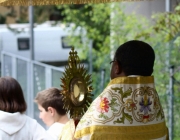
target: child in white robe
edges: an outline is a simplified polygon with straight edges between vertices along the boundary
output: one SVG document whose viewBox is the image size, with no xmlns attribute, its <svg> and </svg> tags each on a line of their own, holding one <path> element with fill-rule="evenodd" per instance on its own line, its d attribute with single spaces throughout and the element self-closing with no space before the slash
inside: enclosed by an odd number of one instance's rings
<svg viewBox="0 0 180 140">
<path fill-rule="evenodd" d="M 63 104 L 64 104 L 62 100 L 63 96 L 61 93 L 62 92 L 58 89 L 53 87 L 42 91 L 38 93 L 35 99 L 36 104 L 37 103 L 39 111 L 40 111 L 39 117 L 49 128 L 47 131 L 47 133 L 51 135 L 52 138 L 53 136 L 53 140 L 58 140 L 61 133 L 63 127 L 69 120 L 68 116 L 65 109 L 63 109 Z"/>
</svg>

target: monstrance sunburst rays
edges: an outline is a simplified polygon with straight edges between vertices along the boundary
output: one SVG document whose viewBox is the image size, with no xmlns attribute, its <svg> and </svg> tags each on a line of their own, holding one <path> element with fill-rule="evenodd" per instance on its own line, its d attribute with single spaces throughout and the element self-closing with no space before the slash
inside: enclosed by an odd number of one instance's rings
<svg viewBox="0 0 180 140">
<path fill-rule="evenodd" d="M 63 94 L 64 98 L 63 97 L 64 104 L 64 108 L 68 111 L 70 111 L 70 114 L 71 118 L 76 119 L 80 119 L 80 118 L 85 112 L 89 106 L 89 105 L 92 101 L 92 97 L 93 95 L 91 93 L 92 89 L 93 89 L 91 85 L 92 81 L 91 80 L 91 75 L 87 74 L 87 70 L 84 67 L 84 65 L 80 64 L 80 61 L 76 51 L 74 51 L 74 48 L 72 48 L 69 54 L 68 62 L 68 66 L 65 67 L 65 73 L 64 71 L 63 76 L 61 79 L 62 84 L 61 86 L 63 90 Z"/>
</svg>

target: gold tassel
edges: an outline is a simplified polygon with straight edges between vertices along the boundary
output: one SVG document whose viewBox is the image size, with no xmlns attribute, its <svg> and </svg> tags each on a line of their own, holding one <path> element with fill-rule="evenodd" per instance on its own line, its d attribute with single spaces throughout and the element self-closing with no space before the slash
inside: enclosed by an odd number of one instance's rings
<svg viewBox="0 0 180 140">
<path fill-rule="evenodd" d="M 40 5 L 55 5 L 70 4 L 81 4 L 96 3 L 102 3 L 117 2 L 121 2 L 125 1 L 128 2 L 143 1 L 152 1 L 150 0 L 0 0 L 0 6 L 24 6 L 35 5 L 33 6 Z"/>
</svg>

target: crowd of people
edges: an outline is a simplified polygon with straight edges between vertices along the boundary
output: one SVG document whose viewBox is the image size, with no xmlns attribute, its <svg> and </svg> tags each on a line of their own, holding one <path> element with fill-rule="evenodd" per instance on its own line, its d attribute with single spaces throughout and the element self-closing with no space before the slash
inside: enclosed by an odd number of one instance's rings
<svg viewBox="0 0 180 140">
<path fill-rule="evenodd" d="M 65 109 L 63 109 L 63 96 L 60 89 L 54 87 L 46 89 L 38 93 L 34 100 L 37 105 L 40 112 L 38 117 L 50 128 L 46 130 L 35 120 L 24 114 L 27 108 L 22 89 L 17 80 L 11 77 L 0 77 L 0 140 L 62 140 L 63 134 L 65 140 L 144 140 L 168 140 L 168 128 L 166 127 L 163 109 L 162 109 L 158 94 L 155 87 L 153 73 L 153 69 L 155 58 L 155 54 L 153 48 L 148 44 L 142 41 L 135 40 L 131 40 L 119 46 L 115 53 L 113 61 L 111 61 L 111 68 L 110 81 L 107 86 L 92 103 L 85 114 L 82 117 L 73 133 L 69 132 L 71 125 L 69 125 L 72 121 L 68 116 Z M 74 137 L 70 137 L 71 133 Z"/>
</svg>

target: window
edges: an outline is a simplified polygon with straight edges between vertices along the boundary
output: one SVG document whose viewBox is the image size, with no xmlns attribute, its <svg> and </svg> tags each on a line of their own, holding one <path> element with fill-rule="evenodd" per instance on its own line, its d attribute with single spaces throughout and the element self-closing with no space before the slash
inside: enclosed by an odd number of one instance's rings
<svg viewBox="0 0 180 140">
<path fill-rule="evenodd" d="M 18 38 L 17 42 L 18 40 L 18 50 L 29 50 L 29 38 Z"/>
<path fill-rule="evenodd" d="M 68 41 L 68 37 L 64 37 L 66 36 L 62 37 L 61 36 L 62 46 L 64 48 L 71 48 L 73 46 L 71 45 L 70 45 Z"/>
</svg>

